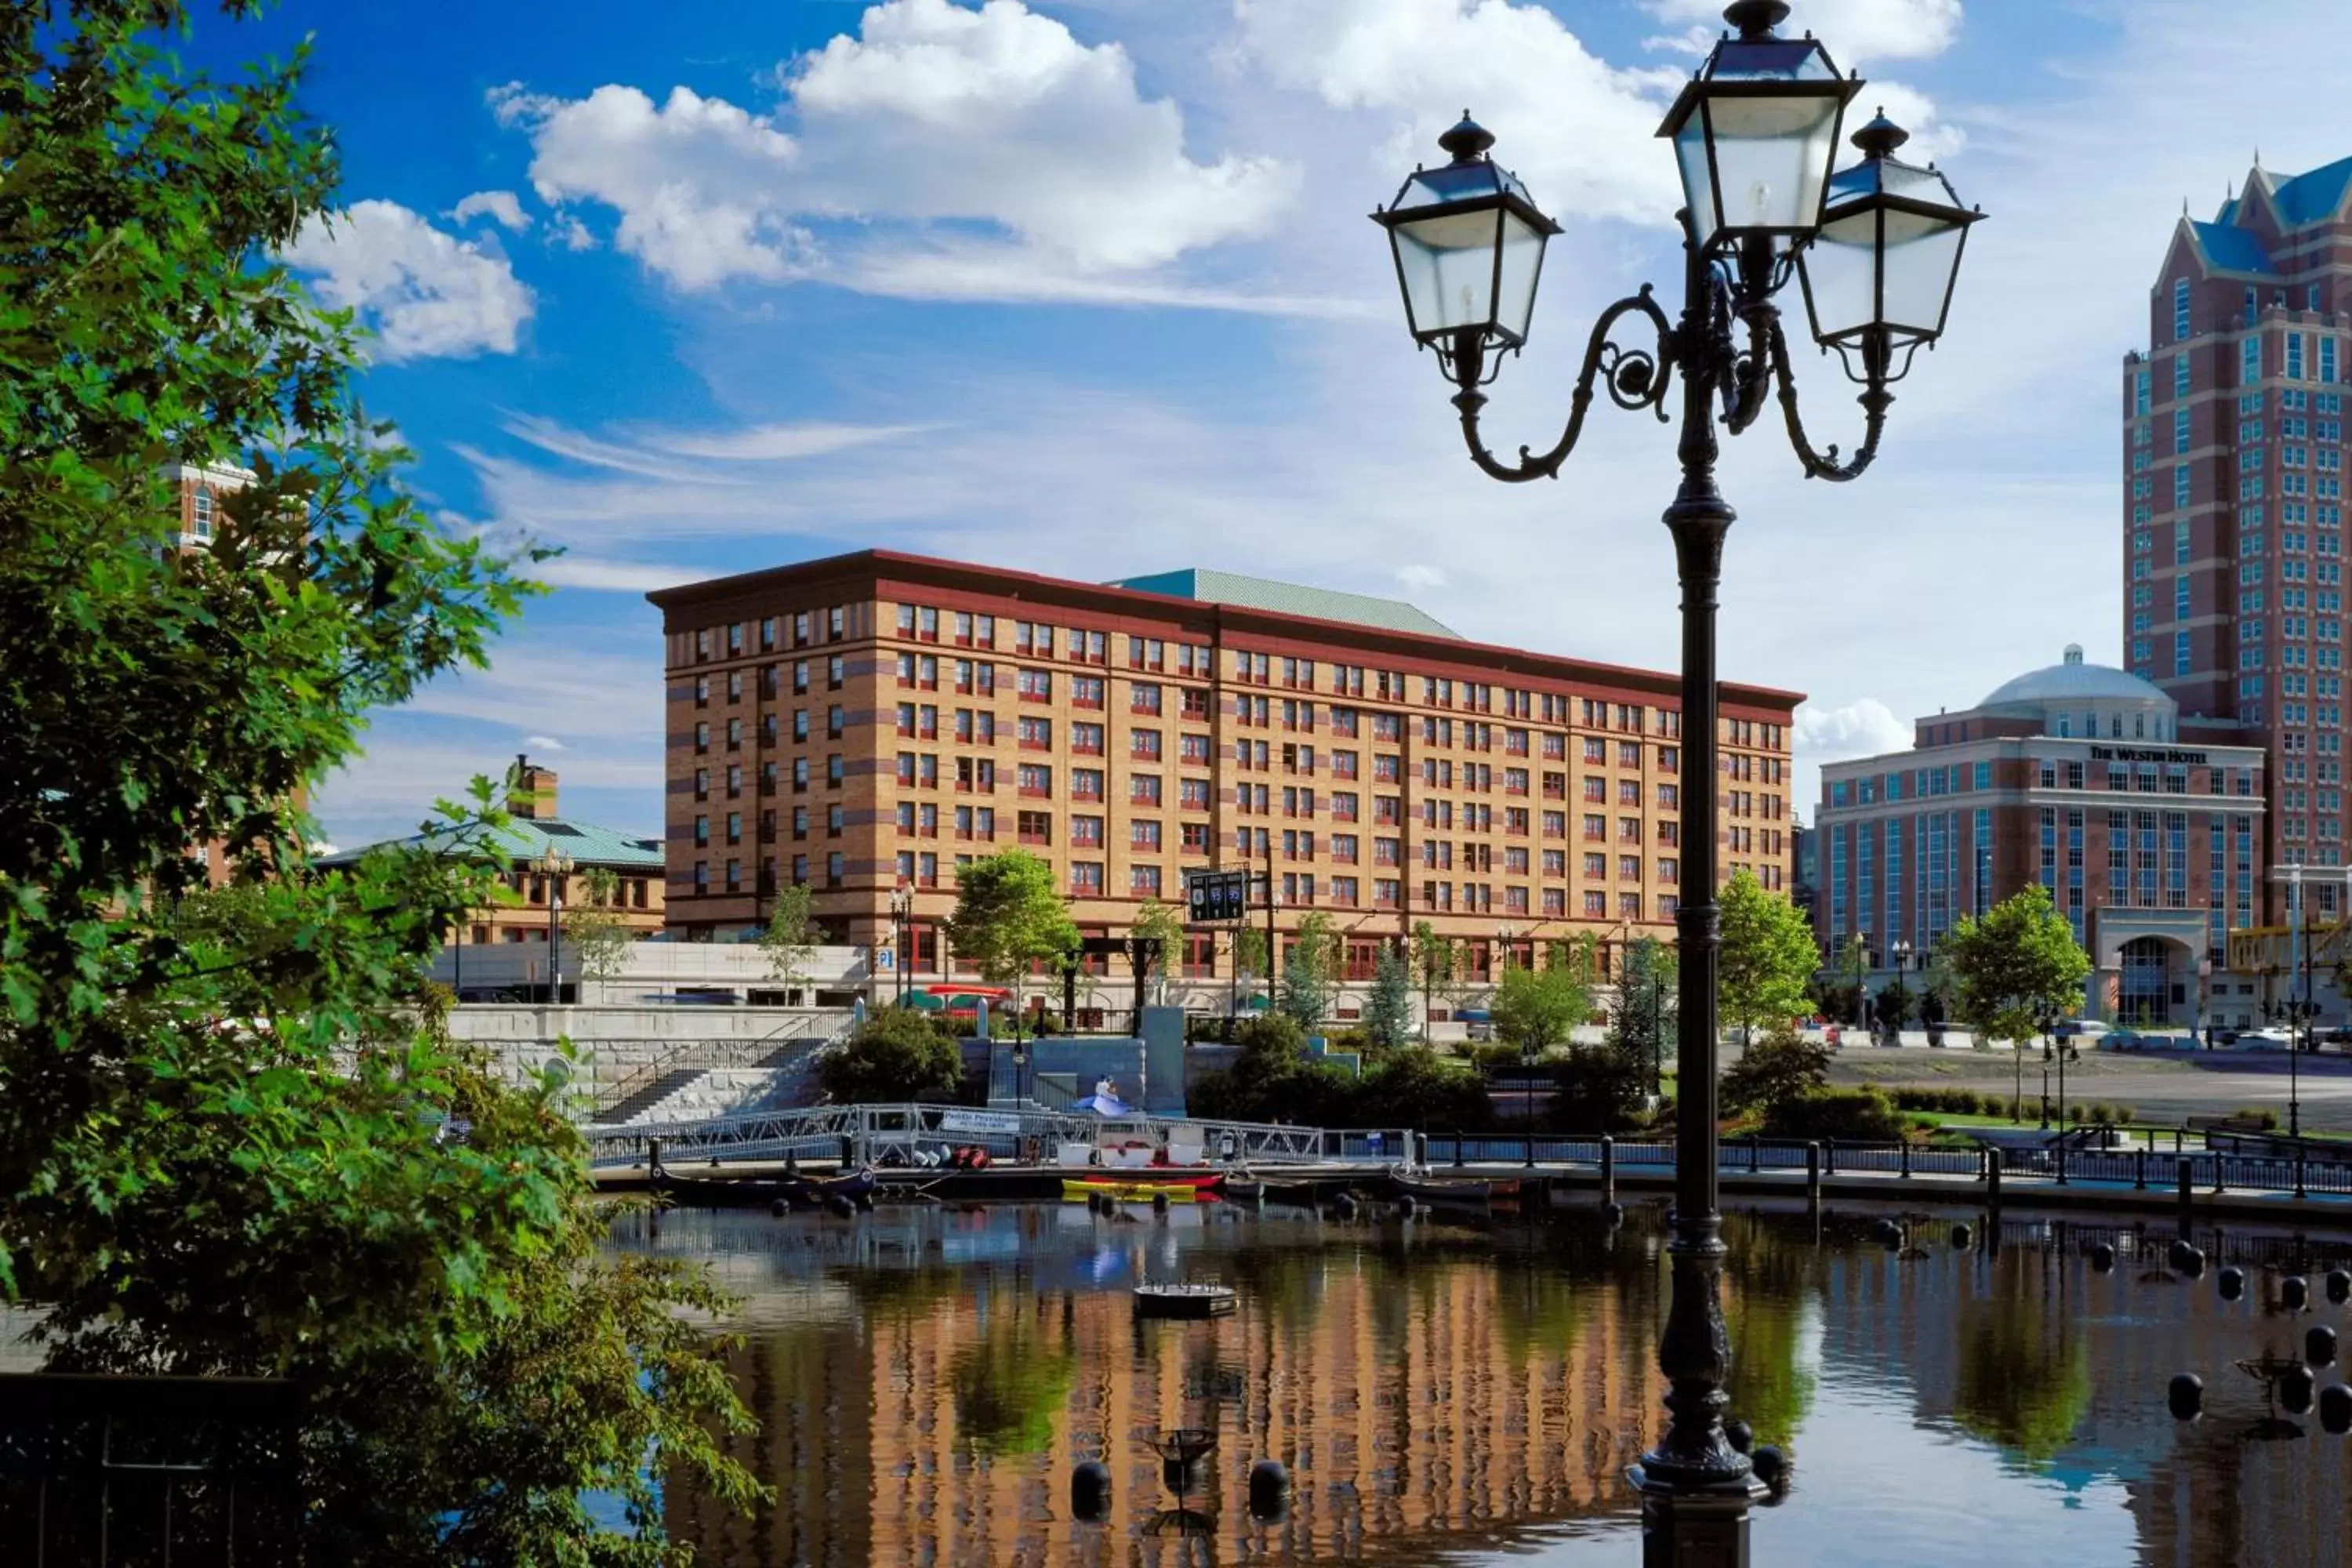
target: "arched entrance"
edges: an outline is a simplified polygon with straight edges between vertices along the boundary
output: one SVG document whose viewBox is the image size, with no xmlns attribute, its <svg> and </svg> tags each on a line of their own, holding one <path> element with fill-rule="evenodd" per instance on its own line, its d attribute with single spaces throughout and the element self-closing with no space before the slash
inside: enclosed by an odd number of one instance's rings
<svg viewBox="0 0 2352 1568">
<path fill-rule="evenodd" d="M 2169 1023 L 2171 1004 L 2170 959 L 2178 945 L 2157 936 L 2140 936 L 2124 942 L 2118 952 L 2119 980 L 2116 1013 L 2118 1023 L 2137 1026 Z"/>
</svg>

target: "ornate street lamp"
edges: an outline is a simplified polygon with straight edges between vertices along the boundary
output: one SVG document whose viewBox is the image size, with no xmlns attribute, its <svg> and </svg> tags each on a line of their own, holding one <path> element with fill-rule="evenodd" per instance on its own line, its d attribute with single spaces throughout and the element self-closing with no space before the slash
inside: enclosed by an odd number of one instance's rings
<svg viewBox="0 0 2352 1568">
<path fill-rule="evenodd" d="M 1965 231 L 1979 215 L 1958 208 L 1941 175 L 1894 161 L 1901 132 L 1875 120 L 1855 138 L 1862 163 L 1832 173 L 1845 109 L 1862 84 L 1840 75 L 1821 44 L 1776 35 L 1790 8 L 1782 0 L 1739 0 L 1724 13 L 1731 27 L 1660 127 L 1674 144 L 1684 187 L 1685 290 L 1679 318 L 1671 321 L 1648 287 L 1608 307 L 1591 331 L 1562 434 L 1551 449 L 1499 459 L 1481 437 L 1482 389 L 1528 339 L 1541 257 L 1557 226 L 1489 155 L 1495 138 L 1466 117 L 1440 139 L 1450 163 L 1413 173 L 1374 219 L 1388 231 L 1412 338 L 1438 353 L 1473 462 L 1507 483 L 1556 477 L 1576 445 L 1598 385 L 1617 406 L 1670 420 L 1665 401 L 1680 379 L 1679 489 L 1664 519 L 1675 543 L 1683 605 L 1681 799 L 1685 821 L 1714 823 L 1719 800 L 1715 616 L 1724 540 L 1735 515 L 1715 482 L 1718 427 L 1744 433 L 1777 395 L 1792 449 L 1807 476 L 1838 482 L 1854 479 L 1874 459 L 1893 384 L 1942 331 Z M 1691 895 L 1679 906 L 1678 1123 L 1671 1304 L 1660 1351 L 1670 1426 L 1628 1477 L 1643 1495 L 1652 1562 L 1745 1563 L 1748 1506 L 1762 1490 L 1723 1430 L 1728 1340 L 1720 1308 L 1716 1115 L 1718 926 L 1717 841 L 1712 829 L 1685 836 L 1684 885 Z M 1800 270 L 1813 336 L 1863 384 L 1864 439 L 1850 458 L 1813 447 L 1801 425 L 1777 296 Z M 1621 345 L 1612 334 L 1632 317 L 1647 326 L 1646 340 Z"/>
<path fill-rule="evenodd" d="M 551 1005 L 561 1004 L 560 963 L 560 930 L 559 920 L 564 881 L 574 868 L 572 858 L 551 842 L 530 865 L 546 879 L 548 891 L 550 958 L 549 972 Z"/>
<path fill-rule="evenodd" d="M 903 1006 L 911 996 L 911 980 L 908 972 L 909 929 L 913 904 L 913 890 L 908 883 L 901 881 L 894 887 L 889 906 L 892 919 L 894 959 L 894 1001 Z"/>
</svg>

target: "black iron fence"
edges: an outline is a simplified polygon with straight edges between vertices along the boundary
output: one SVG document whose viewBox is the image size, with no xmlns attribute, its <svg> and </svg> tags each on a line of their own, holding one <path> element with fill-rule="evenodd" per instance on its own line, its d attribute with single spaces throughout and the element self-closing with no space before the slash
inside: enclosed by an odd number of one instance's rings
<svg viewBox="0 0 2352 1568">
<path fill-rule="evenodd" d="M 2185 1167 L 2192 1188 L 2199 1193 L 2242 1191 L 2257 1193 L 2352 1194 L 2352 1164 L 2285 1155 L 2240 1153 L 2220 1149 L 2092 1149 L 2050 1146 L 1958 1148 L 1900 1143 L 1738 1139 L 1721 1144 L 1717 1168 L 1724 1173 L 1801 1173 L 1816 1166 L 1824 1176 L 1861 1173 L 1989 1181 L 1996 1163 L 2004 1175 L 2174 1191 Z M 1431 1164 L 1521 1164 L 1598 1168 L 1603 1161 L 1602 1140 L 1591 1137 L 1432 1133 L 1424 1138 L 1424 1157 Z M 1675 1148 L 1670 1142 L 1611 1141 L 1608 1159 L 1617 1172 L 1669 1173 L 1675 1164 Z"/>
<path fill-rule="evenodd" d="M 293 1385 L 271 1380 L 29 1374 L 0 1376 L 0 1563 L 14 1568 L 276 1568 L 300 1563 L 300 1507 L 296 1462 L 300 1400 Z"/>
</svg>

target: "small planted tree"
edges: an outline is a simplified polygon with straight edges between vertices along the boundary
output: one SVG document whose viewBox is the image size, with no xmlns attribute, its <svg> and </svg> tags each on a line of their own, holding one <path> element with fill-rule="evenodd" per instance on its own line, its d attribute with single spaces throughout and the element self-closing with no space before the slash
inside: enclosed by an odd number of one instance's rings
<svg viewBox="0 0 2352 1568">
<path fill-rule="evenodd" d="M 1424 1042 L 1430 1037 L 1430 1023 L 1433 1016 L 1433 1000 L 1442 988 L 1449 994 L 1454 983 L 1459 963 L 1458 948 L 1451 939 L 1438 934 L 1430 921 L 1416 921 L 1412 939 L 1412 962 L 1414 977 L 1422 992 Z"/>
<path fill-rule="evenodd" d="M 1269 973 L 1269 954 L 1265 932 L 1258 927 L 1244 924 L 1235 929 L 1233 940 L 1233 959 L 1235 970 L 1237 988 L 1242 988 L 1242 977 L 1246 976 L 1263 981 Z"/>
<path fill-rule="evenodd" d="M 1822 959 L 1806 919 L 1785 897 L 1764 889 L 1750 871 L 1742 869 L 1725 883 L 1720 899 L 1720 946 L 1717 989 L 1722 1022 L 1740 1028 L 1744 1046 L 1757 1027 L 1791 1019 L 1808 1007 L 1808 985 Z"/>
<path fill-rule="evenodd" d="M 618 877 L 606 868 L 591 868 L 583 877 L 588 897 L 583 903 L 568 908 L 563 916 L 563 934 L 579 958 L 582 978 L 601 981 L 617 977 L 634 940 L 618 906 Z"/>
<path fill-rule="evenodd" d="M 1374 1047 L 1390 1051 L 1405 1045 L 1412 1036 L 1411 1002 L 1411 977 L 1403 953 L 1394 944 L 1382 944 L 1363 1019 L 1363 1030 Z"/>
<path fill-rule="evenodd" d="M 1784 1112 L 1790 1104 L 1826 1088 L 1832 1050 L 1825 1042 L 1809 1040 L 1784 1022 L 1772 1026 L 1743 1046 L 1740 1059 L 1721 1076 L 1719 1094 L 1724 1106 L 1734 1110 L 1760 1112 L 1769 1120 Z"/>
<path fill-rule="evenodd" d="M 1539 1055 L 1569 1038 L 1570 1030 L 1588 1016 L 1591 1009 L 1591 993 L 1571 970 L 1560 966 L 1537 970 L 1514 966 L 1505 970 L 1492 1004 L 1492 1016 L 1496 1037 L 1519 1047 L 1523 1054 Z"/>
<path fill-rule="evenodd" d="M 2022 1097 L 2022 1049 L 2037 1034 L 2037 1019 L 2047 1015 L 2070 1016 L 2080 1008 L 2084 984 L 2092 967 L 2090 959 L 2074 939 L 2070 922 L 2054 906 L 2047 888 L 2036 882 L 1996 905 L 1982 917 L 1962 916 L 1937 949 L 1939 972 L 1948 977 L 1955 1010 L 1979 1039 L 2011 1041 L 2013 1051 L 2013 1108 Z"/>
<path fill-rule="evenodd" d="M 1148 993 L 1157 1003 L 1166 999 L 1169 980 L 1182 961 L 1186 934 L 1182 916 L 1176 909 L 1148 897 L 1137 910 L 1130 926 L 1130 937 L 1157 942 L 1160 947 L 1148 981 Z"/>
<path fill-rule="evenodd" d="M 803 883 L 781 888 L 774 899 L 769 921 L 761 930 L 759 942 L 765 955 L 770 977 L 788 990 L 804 988 L 810 982 L 809 971 L 818 942 L 812 912 L 813 890 Z"/>
<path fill-rule="evenodd" d="M 1058 958 L 1076 947 L 1078 937 L 1048 862 L 1023 848 L 1010 847 L 958 869 L 958 901 L 946 929 L 956 953 L 972 963 L 988 983 L 1013 991 L 1017 1031 L 1022 1009 L 1024 983 L 1033 964 Z"/>
<path fill-rule="evenodd" d="M 1275 1006 L 1309 1032 L 1319 1026 L 1328 1013 L 1338 966 L 1339 940 L 1328 915 L 1315 910 L 1303 917 L 1276 989 Z"/>
<path fill-rule="evenodd" d="M 1674 950 L 1647 936 L 1628 947 L 1619 970 L 1616 1005 L 1611 1016 L 1611 1041 L 1644 1068 L 1647 1084 L 1654 1086 L 1660 1079 L 1662 1062 L 1674 1036 L 1678 1011 L 1676 963 Z"/>
</svg>

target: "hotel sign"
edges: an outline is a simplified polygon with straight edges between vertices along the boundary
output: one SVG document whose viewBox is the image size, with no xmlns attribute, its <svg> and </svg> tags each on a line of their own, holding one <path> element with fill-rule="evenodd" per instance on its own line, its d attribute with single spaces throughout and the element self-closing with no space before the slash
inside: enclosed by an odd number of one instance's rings
<svg viewBox="0 0 2352 1568">
<path fill-rule="evenodd" d="M 2163 763 L 2203 766 L 2209 760 L 2204 751 L 2188 751 L 2168 747 L 2115 747 L 2093 745 L 2088 748 L 2088 756 L 2096 761 Z"/>
</svg>

